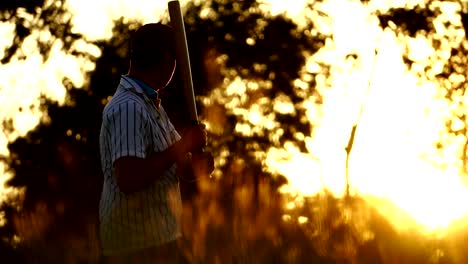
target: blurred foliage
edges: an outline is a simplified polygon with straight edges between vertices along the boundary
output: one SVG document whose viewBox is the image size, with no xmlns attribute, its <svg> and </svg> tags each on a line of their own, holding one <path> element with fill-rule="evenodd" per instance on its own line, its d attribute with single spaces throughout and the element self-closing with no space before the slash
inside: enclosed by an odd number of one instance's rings
<svg viewBox="0 0 468 264">
<path fill-rule="evenodd" d="M 311 21 L 304 29 L 299 28 L 293 21 L 283 16 L 271 16 L 260 9 L 260 4 L 255 1 L 204 1 L 188 4 L 186 16 L 187 32 L 190 45 L 195 87 L 201 96 L 202 106 L 202 118 L 210 125 L 211 131 L 212 152 L 223 161 L 217 165 L 221 175 L 234 173 L 233 177 L 223 177 L 227 180 L 240 181 L 254 177 L 256 184 L 262 174 L 262 161 L 266 151 L 272 146 L 281 147 L 288 141 L 294 142 L 302 151 L 306 151 L 304 142 L 296 139 L 297 134 L 310 135 L 312 127 L 306 117 L 306 108 L 300 104 L 314 94 L 315 80 L 312 75 L 305 90 L 294 85 L 294 81 L 302 76 L 306 56 L 316 53 L 323 44 L 326 36 L 310 34 L 314 26 Z M 256 123 L 249 118 L 249 113 L 254 106 L 257 110 L 274 124 L 268 126 Z M 283 99 L 294 108 L 294 112 L 284 113 L 274 110 L 277 99 Z M 244 133 L 238 130 L 239 126 L 243 126 L 251 132 Z M 278 179 L 277 185 L 283 184 L 284 180 Z M 233 82 L 240 87 L 229 87 Z"/>
<path fill-rule="evenodd" d="M 442 149 L 447 146 L 447 141 L 458 141 L 462 138 L 462 146 L 459 152 L 459 159 L 463 164 L 461 171 L 468 174 L 468 120 L 465 109 L 467 108 L 465 97 L 467 86 L 467 70 L 466 66 L 468 61 L 467 41 L 468 33 L 468 3 L 463 3 L 463 1 L 455 1 L 450 3 L 454 5 L 459 5 L 459 11 L 461 27 L 456 26 L 457 21 L 453 21 L 453 18 L 446 18 L 437 33 L 434 25 L 436 17 L 442 14 L 440 2 L 432 0 L 427 2 L 422 6 L 417 5 L 414 9 L 402 8 L 390 9 L 387 13 L 379 15 L 380 22 L 383 27 L 391 27 L 389 23 L 392 22 L 397 26 L 394 30 L 414 38 L 418 34 L 422 34 L 432 41 L 432 44 L 436 52 L 435 56 L 444 57 L 445 62 L 441 71 L 434 70 L 434 65 L 426 65 L 424 68 L 423 77 L 439 84 L 441 97 L 448 103 L 450 111 L 450 116 L 446 123 L 446 133 L 443 133 L 444 139 L 441 139 L 436 145 L 437 149 Z M 410 69 L 415 62 L 406 53 L 402 58 Z M 460 38 L 453 35 L 456 30 L 464 30 L 465 38 Z M 437 55 L 437 51 L 443 48 L 450 54 L 449 56 Z M 434 71 L 438 74 L 432 76 Z"/>
<path fill-rule="evenodd" d="M 19 238 L 20 242 L 13 245 L 22 250 L 28 262 L 51 263 L 60 263 L 79 260 L 87 262 L 100 256 L 97 235 L 97 217 L 100 194 L 102 187 L 102 176 L 100 163 L 98 137 L 101 123 L 101 113 L 108 97 L 113 94 L 121 75 L 128 66 L 127 55 L 128 40 L 130 32 L 129 26 L 121 21 L 116 21 L 113 37 L 106 41 L 93 43 L 101 49 L 102 55 L 95 61 L 96 65 L 95 70 L 89 74 L 87 87 L 74 89 L 72 82 L 64 78 L 64 85 L 69 90 L 64 107 L 44 97 L 41 101 L 45 116 L 39 126 L 24 137 L 9 144 L 10 156 L 4 158 L 14 176 L 6 185 L 22 190 L 17 196 L 2 202 L 5 212 L 6 224 L 0 228 L 4 239 L 12 241 Z"/>
<path fill-rule="evenodd" d="M 261 10 L 258 2 L 253 0 L 239 1 L 210 0 L 190 3 L 184 9 L 195 87 L 202 119 L 209 124 L 211 144 L 209 148 L 218 158 L 218 178 L 198 182 L 196 186 L 182 186 L 187 189 L 197 188 L 189 196 L 185 192 L 183 227 L 185 238 L 180 246 L 191 263 L 352 263 L 464 263 L 468 258 L 463 240 L 467 230 L 457 230 L 450 240 L 431 240 L 416 232 L 399 233 L 366 202 L 356 197 L 339 199 L 325 193 L 304 200 L 293 211 L 282 208 L 286 198 L 277 192 L 277 188 L 287 180 L 275 177 L 264 170 L 263 158 L 270 147 L 281 147 L 287 142 L 293 142 L 303 151 L 307 151 L 298 134 L 308 135 L 313 129 L 307 119 L 303 102 L 316 94 L 314 74 L 304 71 L 305 59 L 320 50 L 326 37 L 314 32 L 312 20 L 302 29 L 285 16 L 273 16 Z M 82 263 L 97 261 L 99 250 L 97 236 L 97 210 L 102 181 L 98 142 L 102 110 L 117 86 L 121 74 L 126 74 L 129 36 L 139 23 L 121 20 L 115 21 L 112 39 L 92 43 L 102 51 L 99 59 L 82 53 L 97 64 L 94 71 L 89 73 L 85 87 L 76 89 L 68 79 L 62 80 L 69 93 L 64 106 L 42 98 L 43 120 L 39 126 L 24 137 L 9 144 L 10 156 L 3 158 L 14 176 L 7 184 L 21 190 L 2 202 L 1 209 L 6 222 L 0 229 L 0 261 L 20 263 Z M 36 30 L 48 31 L 52 37 L 45 41 L 38 38 L 38 46 L 45 59 L 54 41 L 62 41 L 66 51 L 72 42 L 83 37 L 70 31 L 70 14 L 64 9 L 64 1 L 3 1 L 0 5 L 0 19 L 15 24 L 16 36 L 1 63 L 6 63 L 16 56 L 21 57 L 21 44 Z M 409 10 L 397 9 L 379 17 L 384 27 L 391 21 L 412 36 L 420 31 L 431 31 L 430 18 L 436 14 L 424 9 Z M 188 121 L 183 102 L 179 75 L 162 95 L 164 104 L 178 130 L 182 132 Z M 271 121 L 272 126 L 259 126 L 248 115 L 254 106 Z M 282 112 L 274 107 L 278 100 L 294 107 L 293 112 Z M 249 134 L 235 128 L 239 125 L 248 126 Z M 306 88 L 295 85 L 297 78 L 305 83 Z M 232 83 L 237 83 L 242 90 L 232 91 Z M 12 129 L 6 121 L 5 128 Z"/>
<path fill-rule="evenodd" d="M 61 41 L 63 45 L 62 48 L 65 52 L 69 51 L 74 41 L 84 38 L 83 36 L 72 32 L 72 28 L 71 21 L 72 17 L 71 13 L 67 11 L 65 4 L 66 0 L 2 0 L 0 4 L 0 22 L 6 22 L 14 24 L 15 36 L 11 44 L 5 51 L 5 55 L 0 61 L 3 64 L 8 63 L 15 55 L 20 59 L 25 59 L 27 55 L 22 52 L 21 47 L 28 37 L 34 37 L 37 44 L 37 49 L 46 61 L 48 56 L 54 42 Z M 38 36 L 39 32 L 48 32 L 49 34 Z"/>
<path fill-rule="evenodd" d="M 427 8 L 423 8 L 419 6 L 413 9 L 401 8 L 393 8 L 383 14 L 379 15 L 380 22 L 383 28 L 388 27 L 390 21 L 394 23 L 398 28 L 404 32 L 408 32 L 409 36 L 414 37 L 418 32 L 422 31 L 426 33 L 434 29 L 431 20 L 438 14 Z"/>
</svg>

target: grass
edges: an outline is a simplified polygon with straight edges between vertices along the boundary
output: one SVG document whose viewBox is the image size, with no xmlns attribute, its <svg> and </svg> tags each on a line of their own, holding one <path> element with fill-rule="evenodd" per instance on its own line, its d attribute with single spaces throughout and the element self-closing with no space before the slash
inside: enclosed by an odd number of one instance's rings
<svg viewBox="0 0 468 264">
<path fill-rule="evenodd" d="M 446 231 L 443 236 L 432 235 L 422 232 L 419 226 L 401 212 L 399 218 L 404 220 L 399 221 L 379 213 L 384 205 L 395 211 L 400 210 L 383 201 L 367 200 L 357 196 L 338 198 L 325 191 L 308 198 L 281 194 L 272 188 L 269 180 L 260 180 L 257 186 L 245 183 L 230 186 L 221 181 L 210 182 L 204 181 L 199 182 L 199 193 L 184 203 L 182 226 L 184 237 L 179 243 L 180 249 L 188 263 L 356 263 L 361 264 L 390 263 L 418 263 L 457 264 L 468 263 L 468 230 L 464 227 L 463 220 Z M 1 247 L 4 260 L 17 263 L 99 263 L 99 249 L 97 236 L 96 223 L 90 222 L 80 231 L 53 233 L 53 222 L 48 218 L 43 221 L 41 214 L 28 215 L 27 221 L 22 223 L 23 231 L 47 221 L 49 231 L 34 235 L 34 239 L 24 240 L 13 248 Z M 406 220 L 405 228 L 398 226 Z"/>
</svg>

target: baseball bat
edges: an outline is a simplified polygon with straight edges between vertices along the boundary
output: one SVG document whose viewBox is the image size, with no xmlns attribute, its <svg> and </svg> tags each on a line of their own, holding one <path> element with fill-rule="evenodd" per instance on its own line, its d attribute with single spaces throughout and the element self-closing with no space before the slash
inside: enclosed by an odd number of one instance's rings
<svg viewBox="0 0 468 264">
<path fill-rule="evenodd" d="M 184 95 L 189 111 L 190 119 L 194 124 L 198 124 L 198 117 L 194 92 L 190 62 L 187 42 L 184 23 L 179 1 L 175 0 L 173 1 L 169 1 L 168 6 L 169 13 L 172 27 L 173 27 L 175 35 L 175 42 L 177 67 L 182 78 Z"/>
</svg>

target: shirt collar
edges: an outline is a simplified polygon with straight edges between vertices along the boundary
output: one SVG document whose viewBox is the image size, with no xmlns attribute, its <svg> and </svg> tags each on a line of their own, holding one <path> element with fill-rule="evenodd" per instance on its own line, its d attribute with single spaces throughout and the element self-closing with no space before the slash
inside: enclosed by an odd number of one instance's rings
<svg viewBox="0 0 468 264">
<path fill-rule="evenodd" d="M 159 108 L 160 100 L 158 92 L 142 81 L 133 77 L 131 77 L 127 75 L 122 75 L 121 81 L 121 85 L 126 89 L 131 89 L 140 94 L 144 96 L 145 100 L 150 101 L 155 103 L 158 108 Z"/>
</svg>

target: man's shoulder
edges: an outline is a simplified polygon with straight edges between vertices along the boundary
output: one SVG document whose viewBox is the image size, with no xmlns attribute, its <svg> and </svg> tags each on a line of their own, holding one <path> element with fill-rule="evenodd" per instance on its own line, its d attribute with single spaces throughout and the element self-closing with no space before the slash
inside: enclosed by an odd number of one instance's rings
<svg viewBox="0 0 468 264">
<path fill-rule="evenodd" d="M 129 105 L 136 106 L 133 109 L 140 111 L 144 111 L 146 107 L 144 100 L 137 94 L 129 90 L 121 89 L 114 95 L 104 108 L 103 113 L 104 114 L 112 113 L 116 112 L 125 111 Z"/>
</svg>

